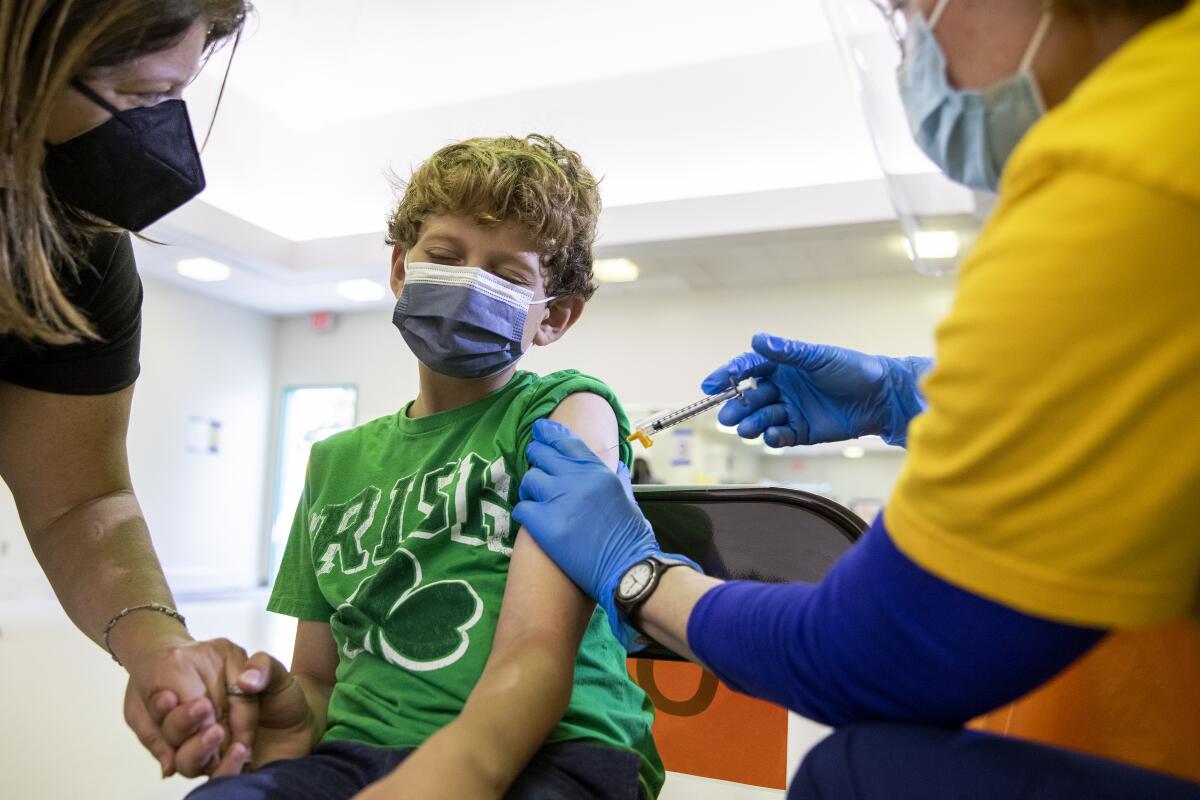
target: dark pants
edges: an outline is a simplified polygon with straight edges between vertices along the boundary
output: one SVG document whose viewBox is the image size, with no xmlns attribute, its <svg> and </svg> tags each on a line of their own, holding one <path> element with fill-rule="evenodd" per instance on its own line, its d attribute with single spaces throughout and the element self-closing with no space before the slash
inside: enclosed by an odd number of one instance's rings
<svg viewBox="0 0 1200 800">
<path fill-rule="evenodd" d="M 188 800 L 340 800 L 350 798 L 370 784 L 386 776 L 413 751 L 384 749 L 351 742 L 331 742 L 319 745 L 310 755 L 297 759 L 274 762 L 253 773 L 211 780 L 188 795 Z M 578 742 L 563 742 L 542 746 L 504 796 L 508 800 L 636 800 L 642 797 L 638 780 L 639 758 L 635 753 Z"/>
<path fill-rule="evenodd" d="M 1200 785 L 1088 755 L 984 733 L 888 723 L 867 723 L 843 727 L 814 747 L 799 768 L 788 794 L 789 800 L 1200 800 Z"/>
</svg>

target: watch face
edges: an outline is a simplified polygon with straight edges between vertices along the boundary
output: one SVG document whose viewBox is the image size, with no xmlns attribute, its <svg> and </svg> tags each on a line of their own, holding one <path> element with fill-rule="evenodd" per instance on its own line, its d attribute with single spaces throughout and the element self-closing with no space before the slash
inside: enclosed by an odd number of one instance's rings
<svg viewBox="0 0 1200 800">
<path fill-rule="evenodd" d="M 641 562 L 630 568 L 622 578 L 618 591 L 618 596 L 624 600 L 629 600 L 635 597 L 649 585 L 653 575 L 653 570 L 650 564 Z"/>
</svg>

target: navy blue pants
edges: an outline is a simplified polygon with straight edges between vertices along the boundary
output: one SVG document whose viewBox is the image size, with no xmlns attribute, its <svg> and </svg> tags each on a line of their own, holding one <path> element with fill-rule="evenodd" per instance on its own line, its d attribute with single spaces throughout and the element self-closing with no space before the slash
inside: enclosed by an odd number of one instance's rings
<svg viewBox="0 0 1200 800">
<path fill-rule="evenodd" d="M 413 751 L 378 748 L 352 742 L 331 742 L 319 745 L 310 755 L 297 759 L 274 762 L 253 773 L 211 780 L 188 795 L 188 800 L 345 800 L 387 775 Z M 578 742 L 562 742 L 542 746 L 505 795 L 507 800 L 638 800 L 642 797 L 638 778 L 639 758 L 635 753 Z"/>
<path fill-rule="evenodd" d="M 788 793 L 789 800 L 1200 800 L 1200 785 L 1088 755 L 984 733 L 888 723 L 865 723 L 842 727 L 811 750 L 798 770 Z"/>
</svg>

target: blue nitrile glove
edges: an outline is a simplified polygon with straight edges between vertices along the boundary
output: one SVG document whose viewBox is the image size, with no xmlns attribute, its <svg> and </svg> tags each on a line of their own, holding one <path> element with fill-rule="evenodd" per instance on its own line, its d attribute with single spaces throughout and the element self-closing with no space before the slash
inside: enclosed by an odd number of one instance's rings
<svg viewBox="0 0 1200 800">
<path fill-rule="evenodd" d="M 539 545 L 579 587 L 605 609 L 616 638 L 631 653 L 646 646 L 636 640 L 642 637 L 615 608 L 615 592 L 622 577 L 632 565 L 650 556 L 683 562 L 701 572 L 699 566 L 686 557 L 662 552 L 651 527 L 633 499 L 628 470 L 611 471 L 587 445 L 562 424 L 543 418 L 533 425 L 533 441 L 526 450 L 531 466 L 520 485 L 519 501 L 511 516 L 529 532 Z"/>
<path fill-rule="evenodd" d="M 752 340 L 753 351 L 737 356 L 708 376 L 701 385 L 706 393 L 713 394 L 729 388 L 730 384 L 752 377 L 759 379 L 755 388 L 725 404 L 718 416 L 723 425 L 737 426 L 739 436 L 750 439 L 763 435 L 766 444 L 777 447 L 839 441 L 867 435 L 879 435 L 891 445 L 906 446 L 908 422 L 925 409 L 926 403 L 917 381 L 932 367 L 933 359 L 917 357 L 898 358 L 870 355 L 830 345 L 812 344 L 759 333 Z"/>
</svg>

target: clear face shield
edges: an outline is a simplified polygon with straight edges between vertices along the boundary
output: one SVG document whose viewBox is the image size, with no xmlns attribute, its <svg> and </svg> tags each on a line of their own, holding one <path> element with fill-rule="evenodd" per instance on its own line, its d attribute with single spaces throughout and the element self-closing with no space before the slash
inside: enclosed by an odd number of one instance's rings
<svg viewBox="0 0 1200 800">
<path fill-rule="evenodd" d="M 853 90 L 861 105 L 879 165 L 905 241 L 905 247 L 918 273 L 939 275 L 954 271 L 967 245 L 994 205 L 994 195 L 989 192 L 975 191 L 948 180 L 922 152 L 913 139 L 898 89 L 897 70 L 902 60 L 907 32 L 906 6 L 913 5 L 902 0 L 821 0 Z"/>
</svg>

